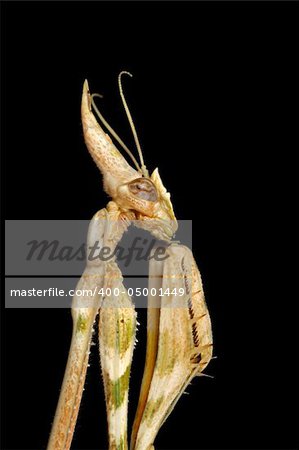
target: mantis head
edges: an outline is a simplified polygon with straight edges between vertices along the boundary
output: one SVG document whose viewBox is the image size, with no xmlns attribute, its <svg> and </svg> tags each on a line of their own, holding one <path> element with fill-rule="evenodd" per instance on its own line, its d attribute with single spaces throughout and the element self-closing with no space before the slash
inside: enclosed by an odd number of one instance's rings
<svg viewBox="0 0 299 450">
<path fill-rule="evenodd" d="M 177 224 L 169 194 L 163 184 L 157 168 L 150 176 L 145 166 L 140 146 L 131 115 L 122 91 L 121 78 L 123 74 L 131 75 L 127 72 L 121 72 L 118 78 L 120 93 L 132 130 L 140 158 L 140 165 L 127 147 L 106 121 L 95 104 L 94 97 L 100 97 L 99 94 L 90 94 L 87 81 L 84 82 L 81 111 L 85 142 L 92 157 L 103 175 L 104 187 L 105 191 L 117 205 L 121 211 L 133 213 L 136 220 L 135 225 L 151 232 L 157 239 L 170 240 L 177 229 Z M 105 133 L 92 112 L 92 107 L 105 127 L 131 158 L 136 168 L 132 168 L 113 143 L 109 135 Z"/>
</svg>

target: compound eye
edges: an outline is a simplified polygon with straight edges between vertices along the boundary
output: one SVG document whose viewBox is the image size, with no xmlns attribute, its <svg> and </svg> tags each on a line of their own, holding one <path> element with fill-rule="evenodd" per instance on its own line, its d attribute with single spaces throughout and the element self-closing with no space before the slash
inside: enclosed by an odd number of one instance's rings
<svg viewBox="0 0 299 450">
<path fill-rule="evenodd" d="M 128 187 L 129 187 L 130 192 L 139 198 L 147 201 L 156 202 L 158 199 L 158 197 L 156 189 L 152 181 L 146 178 L 139 178 L 129 183 Z"/>
</svg>

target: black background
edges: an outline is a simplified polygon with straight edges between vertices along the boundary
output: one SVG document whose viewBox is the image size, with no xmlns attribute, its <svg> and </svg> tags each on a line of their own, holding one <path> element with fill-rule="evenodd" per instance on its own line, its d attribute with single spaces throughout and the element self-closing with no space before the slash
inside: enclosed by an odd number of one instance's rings
<svg viewBox="0 0 299 450">
<path fill-rule="evenodd" d="M 246 449 L 295 448 L 294 387 L 294 295 L 291 291 L 290 268 L 293 241 L 291 237 L 291 215 L 294 142 L 295 64 L 295 4 L 287 3 L 90 3 L 2 3 L 2 137 L 4 188 L 4 213 L 6 219 L 88 219 L 108 202 L 101 185 L 101 178 L 84 145 L 80 121 L 80 99 L 83 80 L 88 77 L 91 89 L 106 95 L 101 105 L 105 116 L 128 144 L 133 148 L 132 137 L 118 96 L 117 77 L 120 70 L 130 70 L 135 78 L 124 80 L 124 86 L 144 152 L 146 163 L 151 172 L 158 165 L 164 183 L 171 193 L 177 218 L 193 220 L 193 251 L 201 271 L 213 324 L 216 360 L 206 370 L 214 379 L 204 378 L 195 380 L 159 433 L 156 442 L 157 449 Z M 71 334 L 71 318 L 68 310 L 24 310 L 3 310 L 2 319 L 2 418 L 2 449 L 38 449 L 45 448 L 58 397 Z M 74 449 L 106 448 L 106 421 L 97 350 L 94 346 L 73 445 Z M 143 363 L 145 320 L 144 311 L 140 315 L 139 343 L 135 351 L 130 396 L 130 424 L 136 404 Z"/>
</svg>

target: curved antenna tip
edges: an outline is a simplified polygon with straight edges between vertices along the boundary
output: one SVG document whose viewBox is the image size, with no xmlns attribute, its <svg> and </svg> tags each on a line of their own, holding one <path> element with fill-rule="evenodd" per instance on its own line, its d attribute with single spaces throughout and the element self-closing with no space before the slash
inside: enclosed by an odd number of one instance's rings
<svg viewBox="0 0 299 450">
<path fill-rule="evenodd" d="M 129 77 L 133 77 L 133 76 L 130 72 L 126 71 L 121 71 L 119 74 L 119 78 L 121 78 L 121 76 L 125 74 L 131 76 Z"/>
</svg>

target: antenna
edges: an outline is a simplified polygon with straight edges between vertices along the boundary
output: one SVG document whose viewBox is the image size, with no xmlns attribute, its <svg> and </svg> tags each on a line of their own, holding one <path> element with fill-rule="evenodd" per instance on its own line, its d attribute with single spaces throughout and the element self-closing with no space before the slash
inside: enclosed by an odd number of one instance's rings
<svg viewBox="0 0 299 450">
<path fill-rule="evenodd" d="M 145 166 L 142 152 L 141 148 L 137 134 L 132 117 L 128 106 L 123 92 L 121 79 L 122 75 L 130 75 L 128 76 L 132 77 L 134 76 L 129 72 L 125 71 L 121 71 L 118 77 L 118 82 L 120 94 L 126 114 L 132 131 L 139 156 L 141 165 L 141 169 L 144 176 L 147 177 L 149 176 L 146 166 Z"/>
<path fill-rule="evenodd" d="M 130 157 L 132 160 L 135 166 L 140 173 L 144 173 L 143 172 L 134 156 L 122 140 L 112 128 L 102 115 L 95 103 L 94 99 L 95 97 L 99 98 L 103 98 L 104 97 L 100 94 L 96 93 L 91 95 L 91 102 L 92 106 L 98 117 L 102 123 L 111 134 L 117 141 Z"/>
</svg>

